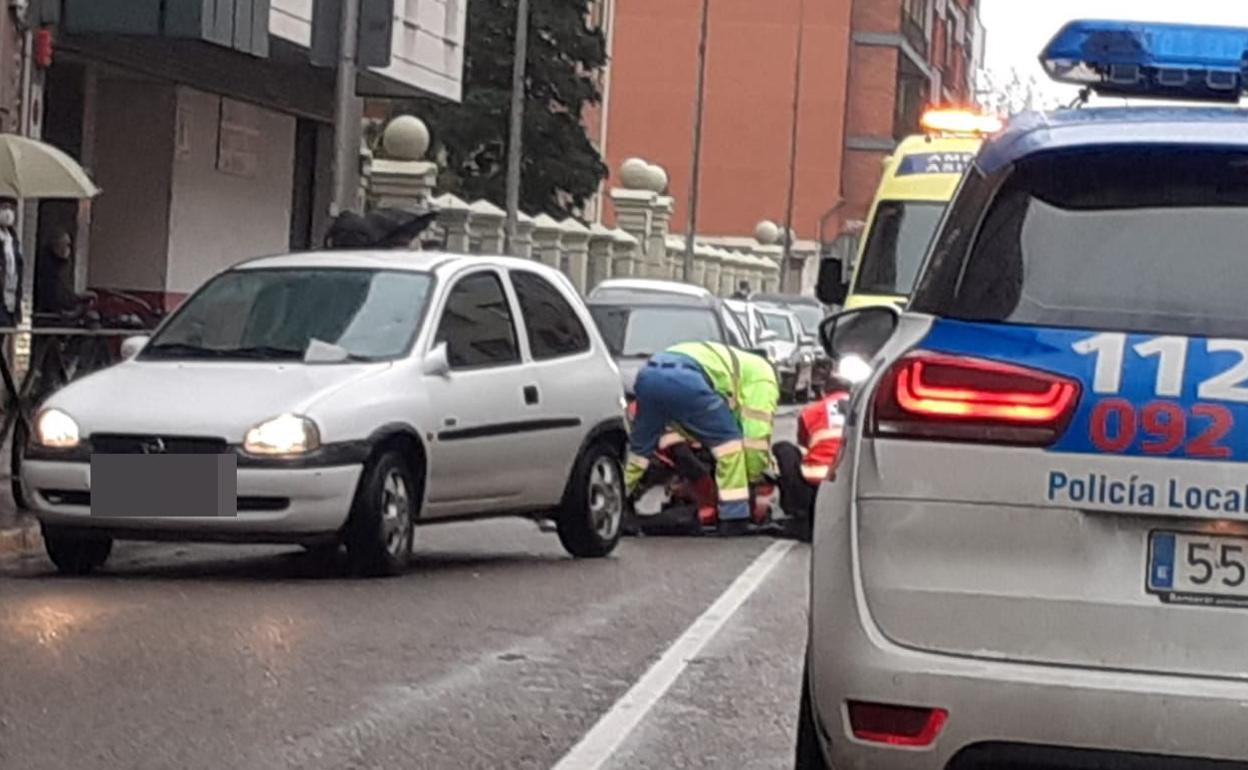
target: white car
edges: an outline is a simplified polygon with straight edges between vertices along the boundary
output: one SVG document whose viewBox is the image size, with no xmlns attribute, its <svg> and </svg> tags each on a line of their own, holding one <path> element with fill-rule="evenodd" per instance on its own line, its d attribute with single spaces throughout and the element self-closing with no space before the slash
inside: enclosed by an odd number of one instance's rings
<svg viewBox="0 0 1248 770">
<path fill-rule="evenodd" d="M 38 413 L 22 465 L 21 482 L 43 527 L 47 551 L 59 570 L 83 574 L 104 564 L 114 538 L 289 542 L 330 549 L 345 543 L 352 566 L 363 574 L 394 574 L 410 554 L 414 524 L 507 515 L 555 520 L 564 548 L 577 557 L 604 557 L 616 546 L 624 501 L 620 462 L 627 438 L 619 373 L 581 299 L 564 275 L 532 261 L 407 252 L 327 252 L 263 258 L 236 267 L 209 280 L 149 339 L 127 340 L 127 361 L 69 385 L 52 396 Z"/>
<path fill-rule="evenodd" d="M 749 335 L 753 348 L 760 351 L 774 366 L 779 377 L 782 397 L 794 402 L 808 400 L 813 395 L 814 343 L 804 332 L 799 318 L 792 311 L 774 306 L 757 304 L 752 301 L 731 299 L 724 302 Z"/>
</svg>

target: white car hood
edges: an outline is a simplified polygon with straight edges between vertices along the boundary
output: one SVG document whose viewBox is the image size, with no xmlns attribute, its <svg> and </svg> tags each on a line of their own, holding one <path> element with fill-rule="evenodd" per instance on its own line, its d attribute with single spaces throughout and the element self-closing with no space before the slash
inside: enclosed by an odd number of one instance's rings
<svg viewBox="0 0 1248 770">
<path fill-rule="evenodd" d="M 264 420 L 286 413 L 309 414 L 315 402 L 344 387 L 372 377 L 390 367 L 389 363 L 314 365 L 294 363 L 224 362 L 156 362 L 128 361 L 81 379 L 53 395 L 45 404 L 65 411 L 77 421 L 84 435 L 104 433 L 180 435 L 224 438 L 238 443 L 249 428 Z"/>
</svg>

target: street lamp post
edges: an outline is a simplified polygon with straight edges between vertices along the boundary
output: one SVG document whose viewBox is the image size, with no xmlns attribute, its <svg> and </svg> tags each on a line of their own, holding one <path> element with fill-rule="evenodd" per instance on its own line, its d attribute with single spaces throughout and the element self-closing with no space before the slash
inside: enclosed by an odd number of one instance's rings
<svg viewBox="0 0 1248 770">
<path fill-rule="evenodd" d="M 689 204 L 689 212 L 687 220 L 686 246 L 683 265 L 683 279 L 686 283 L 692 281 L 696 240 L 700 185 L 700 173 L 705 95 L 705 83 L 709 29 L 709 0 L 703 0 L 701 12 L 701 22 L 698 52 L 698 70 L 696 95 Z"/>
<path fill-rule="evenodd" d="M 527 59 L 529 15 L 529 0 L 517 0 L 516 34 L 513 67 L 506 186 L 505 252 L 513 255 L 519 218 L 519 205 L 521 178 L 521 165 L 523 150 L 523 129 L 525 98 L 525 80 Z"/>
<path fill-rule="evenodd" d="M 791 271 L 790 262 L 793 243 L 793 227 L 796 186 L 796 167 L 797 163 L 800 114 L 800 100 L 803 70 L 804 18 L 805 0 L 799 0 L 799 12 L 792 106 L 788 186 L 780 278 L 781 290 L 787 291 L 791 283 L 790 275 Z"/>
<path fill-rule="evenodd" d="M 341 0 L 339 57 L 337 66 L 334 123 L 335 150 L 332 168 L 332 183 L 333 193 L 331 216 L 353 208 L 358 197 L 359 139 L 362 117 L 362 103 L 357 94 L 357 58 L 360 0 Z"/>
</svg>

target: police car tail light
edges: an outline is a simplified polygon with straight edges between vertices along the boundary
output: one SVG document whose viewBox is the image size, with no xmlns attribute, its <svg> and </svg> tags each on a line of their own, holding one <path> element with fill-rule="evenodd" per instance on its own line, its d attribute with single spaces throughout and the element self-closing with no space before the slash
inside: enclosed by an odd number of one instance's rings
<svg viewBox="0 0 1248 770">
<path fill-rule="evenodd" d="M 1063 27 L 1045 49 L 1040 58 L 1050 77 L 1056 81 L 1086 86 L 1103 95 L 1236 102 L 1248 83 L 1248 29 L 1210 26 L 1112 21 L 1074 21 Z"/>
<path fill-rule="evenodd" d="M 1048 372 L 975 358 L 920 352 L 901 358 L 884 377 L 875 400 L 872 428 L 876 435 L 1042 446 L 1053 443 L 1063 432 L 1074 413 L 1081 388 L 1076 381 Z"/>
</svg>

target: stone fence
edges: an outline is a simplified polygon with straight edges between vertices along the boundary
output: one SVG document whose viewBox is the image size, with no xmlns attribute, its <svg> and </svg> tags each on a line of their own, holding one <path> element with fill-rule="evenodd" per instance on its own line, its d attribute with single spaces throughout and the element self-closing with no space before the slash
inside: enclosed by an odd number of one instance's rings
<svg viewBox="0 0 1248 770">
<path fill-rule="evenodd" d="M 683 281 L 686 252 L 685 236 L 671 232 L 675 200 L 666 194 L 667 176 L 662 169 L 637 158 L 624 163 L 618 175 L 621 186 L 610 191 L 617 227 L 611 228 L 570 218 L 559 221 L 545 214 L 520 216 L 512 255 L 535 260 L 563 271 L 583 294 L 604 280 L 615 278 L 647 278 Z M 414 117 L 406 116 L 394 119 L 384 131 L 380 145 L 384 158 L 366 156 L 364 185 L 369 205 L 414 210 L 436 209 L 439 217 L 432 237 L 449 252 L 469 254 L 503 254 L 506 212 L 486 200 L 467 202 L 451 194 L 435 195 L 438 165 L 425 159 L 430 139 L 424 124 Z M 730 294 L 744 281 L 754 290 L 778 291 L 781 284 L 782 245 L 778 245 L 780 229 L 766 221 L 756 229 L 756 238 L 696 238 L 690 281 L 720 295 Z M 795 264 L 813 263 L 818 246 L 812 242 L 795 240 L 790 251 Z"/>
</svg>

